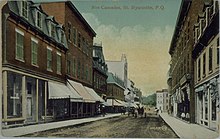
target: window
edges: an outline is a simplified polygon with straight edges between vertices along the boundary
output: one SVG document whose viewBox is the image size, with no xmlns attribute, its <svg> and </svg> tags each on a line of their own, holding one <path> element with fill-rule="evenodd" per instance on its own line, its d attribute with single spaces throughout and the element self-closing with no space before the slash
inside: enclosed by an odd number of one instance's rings
<svg viewBox="0 0 220 139">
<path fill-rule="evenodd" d="M 55 38 L 55 26 L 52 22 L 51 25 L 51 37 Z"/>
<path fill-rule="evenodd" d="M 67 74 L 71 75 L 70 74 L 70 71 L 71 61 L 69 60 L 67 60 Z"/>
<path fill-rule="evenodd" d="M 82 62 L 82 74 L 81 72 L 82 76 L 81 74 L 81 79 L 84 79 L 84 71 L 85 73 L 84 66 L 84 62 Z"/>
<path fill-rule="evenodd" d="M 53 71 L 52 70 L 52 49 L 48 47 L 47 48 L 47 70 Z"/>
<path fill-rule="evenodd" d="M 36 23 L 37 27 L 42 28 L 42 17 L 40 16 L 42 16 L 40 12 L 38 12 L 40 11 L 36 12 Z"/>
<path fill-rule="evenodd" d="M 10 118 L 21 117 L 22 115 L 22 77 L 21 75 L 10 72 L 8 72 L 7 79 L 7 114 L 8 118 Z"/>
<path fill-rule="evenodd" d="M 81 35 L 82 34 L 78 33 L 78 46 L 80 49 L 81 45 Z"/>
<path fill-rule="evenodd" d="M 201 59 L 199 57 L 198 64 L 198 79 L 202 78 L 201 77 Z"/>
<path fill-rule="evenodd" d="M 213 66 L 212 61 L 212 47 L 210 47 L 209 50 L 209 71 L 213 70 L 212 69 L 212 64 Z"/>
<path fill-rule="evenodd" d="M 217 65 L 219 65 L 219 59 L 220 61 L 219 57 L 220 59 L 219 55 L 220 51 L 218 50 L 220 49 L 219 42 L 219 37 L 217 40 Z"/>
<path fill-rule="evenodd" d="M 206 71 L 206 53 L 204 53 L 203 56 L 203 75 L 205 75 Z"/>
<path fill-rule="evenodd" d="M 77 28 L 73 27 L 73 44 L 77 45 L 76 44 L 77 42 L 77 38 L 76 29 Z"/>
<path fill-rule="evenodd" d="M 27 1 L 21 1 L 21 15 L 26 18 L 28 18 L 28 6 Z"/>
<path fill-rule="evenodd" d="M 61 53 L 58 53 L 57 51 L 57 73 L 60 74 L 61 74 Z"/>
<path fill-rule="evenodd" d="M 73 58 L 73 76 L 76 76 L 76 60 L 77 59 Z"/>
<path fill-rule="evenodd" d="M 81 65 L 80 60 L 78 60 L 78 65 L 77 74 L 77 78 L 80 78 Z"/>
<path fill-rule="evenodd" d="M 72 23 L 68 22 L 67 31 L 68 31 L 68 35 L 67 38 L 68 36 L 68 41 L 71 41 L 71 24 Z"/>
<path fill-rule="evenodd" d="M 38 41 L 36 39 L 32 38 L 31 39 L 31 61 L 32 65 L 38 65 L 38 61 L 37 63 L 38 59 Z"/>
<path fill-rule="evenodd" d="M 85 52 L 85 48 L 86 50 L 85 46 L 86 48 L 85 43 L 85 39 L 86 38 L 82 37 L 82 47 L 84 54 Z"/>
<path fill-rule="evenodd" d="M 64 43 L 64 33 L 61 29 L 61 43 Z"/>
<path fill-rule="evenodd" d="M 16 59 L 21 60 L 23 61 L 24 59 L 24 33 L 17 29 L 16 30 Z"/>
</svg>

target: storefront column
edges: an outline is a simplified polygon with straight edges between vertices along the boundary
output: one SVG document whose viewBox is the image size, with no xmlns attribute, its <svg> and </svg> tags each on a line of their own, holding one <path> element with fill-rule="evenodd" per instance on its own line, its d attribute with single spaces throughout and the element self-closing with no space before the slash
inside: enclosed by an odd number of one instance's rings
<svg viewBox="0 0 220 139">
<path fill-rule="evenodd" d="M 38 81 L 40 80 L 36 79 L 36 122 L 38 122 L 38 90 L 39 92 L 38 85 Z"/>
<path fill-rule="evenodd" d="M 7 71 L 3 71 L 3 98 L 4 112 L 3 111 L 4 115 L 4 120 L 8 119 L 7 118 Z"/>
<path fill-rule="evenodd" d="M 26 110 L 27 112 L 26 107 L 26 102 L 27 104 L 26 98 L 27 100 L 26 95 L 26 77 L 24 76 L 22 76 L 22 116 L 25 120 L 26 122 L 27 114 Z"/>
</svg>

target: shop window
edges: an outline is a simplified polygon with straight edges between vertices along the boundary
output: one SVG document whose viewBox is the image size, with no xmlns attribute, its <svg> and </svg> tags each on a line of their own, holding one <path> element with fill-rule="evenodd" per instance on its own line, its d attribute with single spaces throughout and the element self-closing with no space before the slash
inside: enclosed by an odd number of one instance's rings
<svg viewBox="0 0 220 139">
<path fill-rule="evenodd" d="M 216 111 L 217 113 L 216 108 L 216 99 L 212 100 L 212 111 L 211 116 L 212 114 L 212 120 L 215 121 L 216 121 Z"/>
<path fill-rule="evenodd" d="M 22 115 L 22 77 L 21 75 L 10 72 L 8 72 L 7 79 L 7 114 L 8 118 L 14 118 L 21 117 Z"/>
</svg>

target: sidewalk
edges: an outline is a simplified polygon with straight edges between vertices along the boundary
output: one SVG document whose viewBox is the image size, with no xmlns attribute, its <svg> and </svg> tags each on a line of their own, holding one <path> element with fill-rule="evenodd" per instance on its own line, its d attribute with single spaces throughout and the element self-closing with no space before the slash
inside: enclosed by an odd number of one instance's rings
<svg viewBox="0 0 220 139">
<path fill-rule="evenodd" d="M 201 126 L 200 125 L 187 123 L 177 119 L 176 118 L 171 116 L 166 113 L 161 113 L 160 115 L 163 119 L 174 131 L 180 138 L 189 139 L 215 139 L 219 137 L 219 135 L 218 133 Z"/>
<path fill-rule="evenodd" d="M 93 117 L 89 118 L 77 119 L 63 121 L 55 122 L 40 124 L 33 125 L 21 127 L 5 129 L 2 130 L 2 136 L 8 137 L 19 136 L 36 132 L 48 130 L 62 127 L 75 125 L 79 124 L 86 123 L 99 120 L 108 118 L 113 117 L 115 117 L 120 115 L 122 114 L 108 114 L 104 117 L 100 116 L 101 117 Z M 1 135 L 0 137 L 1 139 Z"/>
</svg>

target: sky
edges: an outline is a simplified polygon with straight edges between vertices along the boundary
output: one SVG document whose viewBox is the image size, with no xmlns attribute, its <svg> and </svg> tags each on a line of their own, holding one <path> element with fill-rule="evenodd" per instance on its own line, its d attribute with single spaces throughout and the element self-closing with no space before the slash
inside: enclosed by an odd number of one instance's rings
<svg viewBox="0 0 220 139">
<path fill-rule="evenodd" d="M 105 60 L 119 61 L 122 54 L 126 54 L 128 65 L 128 78 L 134 82 L 136 87 L 141 89 L 143 95 L 148 95 L 156 92 L 157 91 L 168 87 L 167 82 L 167 73 L 169 68 L 170 56 L 168 52 L 170 45 L 180 7 L 181 0 L 71 0 L 78 10 L 97 34 L 94 39 L 94 43 L 102 43 Z M 47 1 L 63 1 L 61 0 L 44 0 Z M 36 2 L 40 2 L 42 0 L 33 0 Z"/>
<path fill-rule="evenodd" d="M 144 95 L 148 95 L 167 87 L 167 74 L 169 67 L 170 56 L 168 52 L 170 45 L 180 6 L 180 0 L 95 0 L 85 1 L 72 0 L 72 1 L 76 7 L 94 30 L 97 35 L 94 39 L 94 43 L 102 43 L 104 54 L 106 60 L 120 60 L 122 53 L 126 54 L 128 65 L 128 78 L 134 82 L 136 87 L 140 88 L 143 94 Z"/>
</svg>

